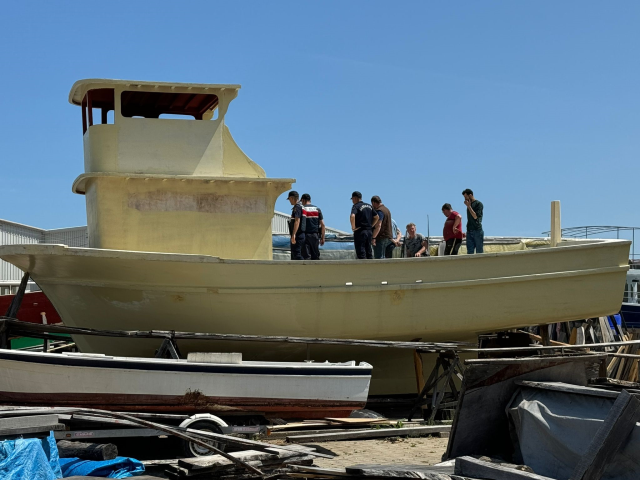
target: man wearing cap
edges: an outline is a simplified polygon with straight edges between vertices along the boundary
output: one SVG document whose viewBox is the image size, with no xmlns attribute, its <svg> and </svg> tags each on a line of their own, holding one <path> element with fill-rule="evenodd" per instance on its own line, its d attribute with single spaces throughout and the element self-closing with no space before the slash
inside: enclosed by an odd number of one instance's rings
<svg viewBox="0 0 640 480">
<path fill-rule="evenodd" d="M 291 260 L 304 260 L 302 253 L 304 248 L 305 242 L 304 225 L 302 225 L 302 205 L 299 201 L 299 195 L 297 191 L 290 191 L 288 197 L 289 202 L 293 206 L 290 220 L 289 221 L 289 230 L 291 237 L 290 241 L 291 255 Z"/>
<path fill-rule="evenodd" d="M 378 213 L 373 209 L 372 205 L 362 202 L 362 194 L 358 191 L 354 191 L 351 198 L 353 205 L 351 212 L 350 219 L 354 240 L 356 255 L 358 259 L 373 259 L 371 246 L 372 242 L 372 231 L 378 221 Z"/>
<path fill-rule="evenodd" d="M 302 216 L 301 223 L 304 227 L 304 233 L 305 239 L 302 254 L 305 260 L 319 260 L 320 256 L 319 246 L 325 244 L 325 227 L 321 210 L 317 207 L 311 204 L 311 199 L 310 194 L 306 193 L 301 196 L 302 212 Z"/>
</svg>

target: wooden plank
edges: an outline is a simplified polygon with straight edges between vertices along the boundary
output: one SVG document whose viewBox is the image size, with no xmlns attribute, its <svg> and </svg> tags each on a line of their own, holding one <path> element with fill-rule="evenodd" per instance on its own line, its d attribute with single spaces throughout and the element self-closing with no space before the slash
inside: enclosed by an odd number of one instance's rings
<svg viewBox="0 0 640 480">
<path fill-rule="evenodd" d="M 342 440 L 368 439 L 403 436 L 413 436 L 431 434 L 443 432 L 448 432 L 452 429 L 450 425 L 437 425 L 433 426 L 429 426 L 410 428 L 394 428 L 376 429 L 358 430 L 342 433 L 326 433 L 314 435 L 309 435 L 287 436 L 287 442 L 297 443 L 312 442 L 337 441 Z"/>
<path fill-rule="evenodd" d="M 302 473 L 307 474 L 312 474 L 321 477 L 348 477 L 353 475 L 348 474 L 344 468 L 326 468 L 311 466 L 292 466 L 291 468 L 292 472 Z"/>
<path fill-rule="evenodd" d="M 456 349 L 456 351 L 494 353 L 519 352 L 535 350 L 553 351 L 560 350 L 560 351 L 567 350 L 594 348 L 596 349 L 608 347 L 613 347 L 629 345 L 640 345 L 640 340 L 632 340 L 615 342 L 599 343 L 595 343 L 585 344 L 583 335 L 583 343 L 575 345 L 562 345 L 558 346 L 552 345 L 548 346 L 534 345 L 527 347 L 505 347 L 499 348 L 495 347 L 489 348 L 466 348 Z M 580 341 L 580 329 L 578 332 L 578 341 Z"/>
<path fill-rule="evenodd" d="M 326 417 L 326 420 L 337 423 L 344 424 L 393 424 L 398 423 L 384 418 L 381 419 L 369 418 L 332 418 Z"/>
<path fill-rule="evenodd" d="M 41 433 L 44 433 L 52 431 L 56 431 L 65 430 L 65 425 L 60 423 L 55 424 L 45 425 L 38 426 L 26 427 L 16 427 L 4 429 L 0 429 L 0 436 L 5 437 L 5 436 L 22 435 Z"/>
<path fill-rule="evenodd" d="M 533 333 L 522 330 L 518 330 L 519 333 L 523 333 L 529 335 L 530 338 L 536 341 L 541 342 L 543 341 L 543 338 L 539 335 L 537 335 Z M 569 346 L 570 344 L 565 343 L 553 340 L 549 340 L 549 345 L 564 346 Z"/>
<path fill-rule="evenodd" d="M 605 470 L 640 419 L 640 400 L 624 389 L 617 398 L 602 425 L 596 433 L 589 446 L 576 467 L 571 477 L 572 480 L 600 480 Z"/>
<path fill-rule="evenodd" d="M 423 370 L 423 362 L 421 353 L 417 350 L 414 350 L 413 354 L 414 358 L 414 363 L 415 373 L 416 377 L 417 393 L 420 394 L 424 388 L 425 382 Z"/>
<path fill-rule="evenodd" d="M 555 247 L 560 244 L 561 240 L 562 233 L 561 224 L 561 212 L 560 201 L 551 201 L 551 218 L 550 241 L 550 246 Z"/>
<path fill-rule="evenodd" d="M 252 447 L 257 450 L 268 451 L 273 448 L 272 444 L 265 443 L 247 439 L 219 434 L 208 431 L 203 431 L 191 429 L 184 429 L 189 433 L 200 435 L 208 438 L 221 441 L 228 444 Z M 334 455 L 329 455 L 314 451 L 309 454 L 323 458 L 334 458 Z M 279 446 L 279 448 L 290 451 L 296 451 L 295 446 Z"/>
<path fill-rule="evenodd" d="M 9 333 L 36 338 L 46 337 L 51 338 L 51 333 L 114 337 L 171 339 L 176 340 L 221 340 L 236 341 L 290 343 L 341 345 L 381 348 L 418 349 L 422 351 L 431 351 L 454 350 L 471 345 L 471 343 L 463 342 L 414 342 L 350 339 L 321 338 L 303 337 L 224 334 L 163 331 L 155 330 L 143 331 L 99 330 L 87 328 L 68 327 L 63 325 L 41 325 L 22 322 L 4 317 L 0 317 L 0 321 L 6 322 Z"/>
<path fill-rule="evenodd" d="M 209 469 L 213 467 L 221 467 L 234 465 L 233 462 L 220 455 L 213 455 L 190 458 L 178 459 L 178 466 L 192 470 Z M 276 459 L 280 457 L 277 453 L 261 452 L 254 450 L 245 450 L 247 451 L 231 452 L 230 455 L 245 462 L 254 461 L 260 461 L 270 459 Z M 298 453 L 290 452 L 291 457 L 301 455 Z"/>
<path fill-rule="evenodd" d="M 300 430 L 283 431 L 273 432 L 268 435 L 269 440 L 274 439 L 284 439 L 288 436 L 303 435 L 311 435 L 327 433 L 343 433 L 352 431 L 358 427 L 354 426 L 351 428 L 335 428 L 313 429 L 308 430 L 304 429 Z"/>
<path fill-rule="evenodd" d="M 619 396 L 619 392 L 598 388 L 576 385 L 560 382 L 550 382 L 528 381 L 525 380 L 521 381 L 517 381 L 516 384 L 527 387 L 548 390 L 574 394 L 584 395 L 608 398 L 616 398 Z"/>
<path fill-rule="evenodd" d="M 555 480 L 551 478 L 511 468 L 502 465 L 484 461 L 467 456 L 456 458 L 455 465 L 455 474 L 466 477 L 497 480 Z"/>
<path fill-rule="evenodd" d="M 574 345 L 577 343 L 577 339 L 578 329 L 575 327 L 574 327 L 571 332 L 569 343 L 570 345 Z"/>
<path fill-rule="evenodd" d="M 543 346 L 549 346 L 550 342 L 549 329 L 547 325 L 539 325 L 539 329 L 541 342 Z"/>
<path fill-rule="evenodd" d="M 329 422 L 318 423 L 318 422 L 313 423 L 309 422 L 309 423 L 298 422 L 296 423 L 290 423 L 283 425 L 277 425 L 269 426 L 268 429 L 269 432 L 274 432 L 286 430 L 304 429 L 309 428 L 309 429 L 316 428 L 331 428 Z"/>
<path fill-rule="evenodd" d="M 550 360 L 554 360 L 562 359 L 563 363 L 567 363 L 574 362 L 578 363 L 588 361 L 596 362 L 603 358 L 607 357 L 607 353 L 599 353 L 595 354 L 589 354 L 570 356 L 549 356 L 549 355 L 530 357 L 518 358 L 492 358 L 470 359 L 465 360 L 465 365 L 529 365 L 533 367 L 546 364 Z"/>
<path fill-rule="evenodd" d="M 116 445 L 110 443 L 104 444 L 77 442 L 64 440 L 58 440 L 57 445 L 60 458 L 72 458 L 76 457 L 85 460 L 98 460 L 96 461 L 112 460 L 116 458 L 118 454 L 118 451 Z"/>
<path fill-rule="evenodd" d="M 57 424 L 59 419 L 58 415 L 40 415 L 36 416 L 22 416 L 0 419 L 0 430 L 23 427 L 22 428 L 30 427 L 47 426 Z"/>
<path fill-rule="evenodd" d="M 346 468 L 346 472 L 353 475 L 368 477 L 417 478 L 439 480 L 450 480 L 450 475 L 454 474 L 454 465 L 437 466 L 431 465 L 374 465 L 364 464 L 362 465 L 356 465 Z"/>
</svg>

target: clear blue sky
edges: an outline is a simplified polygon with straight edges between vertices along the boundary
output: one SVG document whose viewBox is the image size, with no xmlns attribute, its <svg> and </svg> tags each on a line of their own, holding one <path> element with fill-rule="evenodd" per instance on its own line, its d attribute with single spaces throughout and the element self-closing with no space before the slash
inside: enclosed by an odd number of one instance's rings
<svg viewBox="0 0 640 480">
<path fill-rule="evenodd" d="M 67 104 L 68 91 L 75 80 L 94 77 L 205 83 L 240 83 L 243 87 L 227 114 L 227 123 L 238 144 L 273 177 L 295 177 L 297 191 L 310 193 L 331 227 L 347 229 L 351 190 L 361 190 L 366 198 L 378 194 L 401 225 L 413 220 L 424 234 L 429 214 L 432 233 L 438 233 L 444 220 L 439 207 L 447 201 L 463 212 L 461 191 L 469 186 L 484 204 L 486 235 L 538 235 L 549 227 L 550 200 L 562 200 L 563 227 L 591 224 L 640 225 L 640 2 L 557 1 L 380 2 L 366 1 L 281 2 L 139 2 L 5 2 L 0 20 L 2 54 L 0 144 L 2 164 L 0 218 L 48 228 L 86 224 L 84 198 L 70 192 L 72 181 L 83 169 L 80 109 Z M 283 194 L 276 207 L 283 212 L 290 209 Z"/>
</svg>

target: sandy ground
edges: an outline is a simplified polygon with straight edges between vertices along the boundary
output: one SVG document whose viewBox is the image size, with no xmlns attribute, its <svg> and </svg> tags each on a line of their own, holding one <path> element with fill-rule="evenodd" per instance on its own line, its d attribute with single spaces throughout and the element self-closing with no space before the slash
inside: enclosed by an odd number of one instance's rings
<svg viewBox="0 0 640 480">
<path fill-rule="evenodd" d="M 313 461 L 315 466 L 329 468 L 353 466 L 359 464 L 413 464 L 432 465 L 440 462 L 447 446 L 448 438 L 428 437 L 421 437 L 417 438 L 398 438 L 327 442 L 318 443 L 317 446 L 329 450 L 337 455 L 334 459 L 317 458 Z M 273 443 L 285 444 L 283 442 L 273 441 Z"/>
</svg>

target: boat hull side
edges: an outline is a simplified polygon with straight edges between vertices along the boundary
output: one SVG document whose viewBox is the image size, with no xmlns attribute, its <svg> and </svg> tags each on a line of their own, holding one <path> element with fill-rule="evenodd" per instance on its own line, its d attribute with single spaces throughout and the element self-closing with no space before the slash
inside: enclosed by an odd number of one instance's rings
<svg viewBox="0 0 640 480">
<path fill-rule="evenodd" d="M 39 359 L 9 360 L 2 358 L 0 362 L 0 403 L 24 405 L 49 405 L 117 409 L 132 408 L 151 411 L 178 411 L 189 412 L 206 411 L 231 414 L 256 413 L 281 416 L 326 416 L 331 412 L 345 412 L 364 407 L 368 394 L 370 376 L 364 368 L 361 375 L 319 374 L 287 374 L 274 375 L 261 373 L 258 367 L 253 374 L 224 374 L 120 368 L 115 366 L 106 368 L 43 363 Z"/>
<path fill-rule="evenodd" d="M 620 308 L 628 265 L 629 242 L 621 241 L 576 242 L 563 247 L 470 256 L 360 261 L 283 262 L 224 260 L 204 256 L 92 250 L 42 245 L 0 247 L 0 257 L 30 272 L 54 304 L 67 325 L 103 329 L 151 329 L 240 334 L 370 339 L 439 341 L 474 340 L 477 334 L 525 326 L 567 321 L 616 313 Z M 366 361 L 374 366 L 371 394 L 415 393 L 412 352 L 314 345 L 311 349 L 313 359 L 334 361 L 351 360 Z M 210 350 L 243 352 L 246 359 L 305 360 L 306 346 L 274 343 L 180 342 L 181 352 Z M 91 337 L 74 338 L 83 351 L 122 355 L 153 355 L 158 342 L 140 340 Z"/>
</svg>

